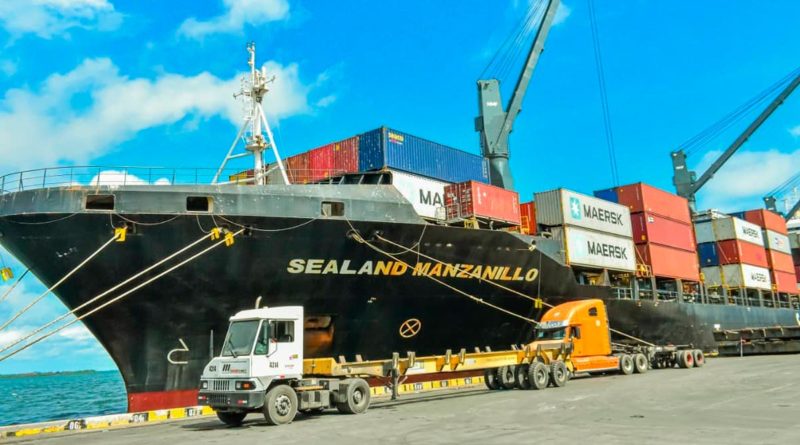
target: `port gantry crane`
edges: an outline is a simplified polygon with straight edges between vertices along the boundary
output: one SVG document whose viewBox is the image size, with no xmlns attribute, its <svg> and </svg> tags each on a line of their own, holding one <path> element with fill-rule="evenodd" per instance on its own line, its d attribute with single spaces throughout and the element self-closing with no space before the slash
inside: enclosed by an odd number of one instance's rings
<svg viewBox="0 0 800 445">
<path fill-rule="evenodd" d="M 790 220 L 791 219 L 800 212 L 800 199 L 795 197 L 797 200 L 788 211 L 784 214 L 777 209 L 777 196 L 787 193 L 788 191 L 800 184 L 800 172 L 786 181 L 763 198 L 766 209 L 783 215 L 786 220 Z"/>
<path fill-rule="evenodd" d="M 673 168 L 673 183 L 676 188 L 677 194 L 687 199 L 691 209 L 695 211 L 696 200 L 695 195 L 722 167 L 750 137 L 788 97 L 800 83 L 800 70 L 796 70 L 794 78 L 788 84 L 769 104 L 757 117 L 711 165 L 698 179 L 695 172 L 688 169 L 686 162 L 687 155 L 682 148 L 671 153 Z"/>
<path fill-rule="evenodd" d="M 513 129 L 513 124 L 520 111 L 525 94 L 540 55 L 544 48 L 544 44 L 561 0 L 546 0 L 548 4 L 542 16 L 542 20 L 527 56 L 525 64 L 520 74 L 508 105 L 503 110 L 499 82 L 497 78 L 477 80 L 479 104 L 479 115 L 475 120 L 475 130 L 479 132 L 482 155 L 489 160 L 490 178 L 493 185 L 513 190 L 513 180 L 508 162 L 509 154 L 509 136 Z"/>
</svg>

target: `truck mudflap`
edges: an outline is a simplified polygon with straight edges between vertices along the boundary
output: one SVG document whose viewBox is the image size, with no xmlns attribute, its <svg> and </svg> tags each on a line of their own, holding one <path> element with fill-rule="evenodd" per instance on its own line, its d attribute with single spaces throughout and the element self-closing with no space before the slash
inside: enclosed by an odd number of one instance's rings
<svg viewBox="0 0 800 445">
<path fill-rule="evenodd" d="M 198 405 L 205 406 L 209 406 L 215 410 L 225 411 L 234 410 L 249 410 L 262 407 L 264 404 L 265 395 L 263 391 L 242 392 L 218 392 L 200 391 L 198 394 Z"/>
</svg>

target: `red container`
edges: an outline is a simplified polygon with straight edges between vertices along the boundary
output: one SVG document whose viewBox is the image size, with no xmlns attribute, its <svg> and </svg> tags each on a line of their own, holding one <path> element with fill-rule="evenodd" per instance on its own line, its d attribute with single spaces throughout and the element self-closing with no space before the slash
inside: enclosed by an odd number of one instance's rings
<svg viewBox="0 0 800 445">
<path fill-rule="evenodd" d="M 309 182 L 309 157 L 307 152 L 286 158 L 286 166 L 287 173 L 290 183 L 295 184 L 305 184 Z"/>
<path fill-rule="evenodd" d="M 355 136 L 333 144 L 333 170 L 332 175 L 334 176 L 346 173 L 356 173 L 359 169 L 359 159 L 358 155 L 359 137 Z"/>
<path fill-rule="evenodd" d="M 795 272 L 797 283 L 800 283 L 800 266 L 795 266 Z"/>
<path fill-rule="evenodd" d="M 313 149 L 308 152 L 308 165 L 309 169 L 308 174 L 308 178 L 309 182 L 317 182 L 329 178 L 334 168 L 334 144 L 330 144 Z"/>
<path fill-rule="evenodd" d="M 465 218 L 473 217 L 505 222 L 520 226 L 520 209 L 518 193 L 488 184 L 472 181 L 467 181 L 462 183 L 447 185 L 445 189 L 445 204 L 448 219 Z"/>
<path fill-rule="evenodd" d="M 536 213 L 535 202 L 530 202 L 520 204 L 520 210 L 521 220 L 520 224 L 521 232 L 526 234 L 533 235 L 537 234 Z"/>
<path fill-rule="evenodd" d="M 718 241 L 716 246 L 720 264 L 738 264 L 742 263 L 766 268 L 769 266 L 765 249 L 761 246 L 741 240 L 726 240 L 724 241 Z"/>
<path fill-rule="evenodd" d="M 652 243 L 693 252 L 697 251 L 696 250 L 694 230 L 692 225 L 667 218 L 653 213 L 646 212 L 631 214 L 633 237 L 634 242 L 638 244 L 645 243 Z"/>
<path fill-rule="evenodd" d="M 618 203 L 629 207 L 631 213 L 649 212 L 681 222 L 691 224 L 691 218 L 688 203 L 686 199 L 668 192 L 643 183 L 638 183 L 625 186 L 617 187 Z"/>
<path fill-rule="evenodd" d="M 794 272 L 795 266 L 792 256 L 788 254 L 768 249 L 766 251 L 768 259 L 769 268 L 773 270 L 778 271 L 790 273 Z"/>
<path fill-rule="evenodd" d="M 697 255 L 693 252 L 650 243 L 651 244 L 640 244 L 636 245 L 637 259 L 638 263 L 649 265 L 653 276 L 680 279 L 690 281 L 699 281 L 699 267 Z"/>
<path fill-rule="evenodd" d="M 768 210 L 762 209 L 757 209 L 744 212 L 744 219 L 765 229 L 771 230 L 778 233 L 786 235 L 788 232 L 786 222 L 786 220 L 781 216 Z"/>
<path fill-rule="evenodd" d="M 789 272 L 771 271 L 771 275 L 773 284 L 773 289 L 780 293 L 799 294 L 796 274 Z"/>
</svg>

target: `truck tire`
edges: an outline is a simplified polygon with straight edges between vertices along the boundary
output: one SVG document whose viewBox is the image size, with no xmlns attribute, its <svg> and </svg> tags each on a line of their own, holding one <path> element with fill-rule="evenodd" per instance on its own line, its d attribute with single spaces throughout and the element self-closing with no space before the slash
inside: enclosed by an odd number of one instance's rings
<svg viewBox="0 0 800 445">
<path fill-rule="evenodd" d="M 245 417 L 247 413 L 243 412 L 225 412 L 217 411 L 216 414 L 219 420 L 225 424 L 229 426 L 236 427 L 241 426 Z"/>
<path fill-rule="evenodd" d="M 688 369 L 694 366 L 694 357 L 693 350 L 682 350 L 677 352 L 677 361 L 680 368 Z"/>
<path fill-rule="evenodd" d="M 541 390 L 547 388 L 550 378 L 550 374 L 548 368 L 543 362 L 535 361 L 528 367 L 528 380 L 532 388 L 536 390 Z"/>
<path fill-rule="evenodd" d="M 263 411 L 266 422 L 270 425 L 277 425 L 288 424 L 294 419 L 297 413 L 298 404 L 297 395 L 293 389 L 289 386 L 284 384 L 274 386 L 266 394 Z"/>
<path fill-rule="evenodd" d="M 649 362 L 646 356 L 642 353 L 638 353 L 633 356 L 634 366 L 634 372 L 641 374 L 647 372 L 649 368 Z"/>
<path fill-rule="evenodd" d="M 514 389 L 516 385 L 516 366 L 512 365 L 509 365 L 498 368 L 498 376 L 499 384 L 505 389 Z"/>
<path fill-rule="evenodd" d="M 497 369 L 493 368 L 484 370 L 484 382 L 489 390 L 496 390 L 500 388 L 500 385 L 498 379 L 497 373 Z"/>
<path fill-rule="evenodd" d="M 344 414 L 360 414 L 366 412 L 369 406 L 371 393 L 368 385 L 366 381 L 360 378 L 347 379 L 342 383 L 347 382 L 344 401 L 337 403 L 337 409 Z"/>
<path fill-rule="evenodd" d="M 551 384 L 555 387 L 561 387 L 565 386 L 569 378 L 569 372 L 564 362 L 560 361 L 554 361 L 550 367 L 550 380 Z"/>
<path fill-rule="evenodd" d="M 516 367 L 515 375 L 516 385 L 518 389 L 526 390 L 533 389 L 529 380 L 529 364 L 521 364 Z"/>
<path fill-rule="evenodd" d="M 624 354 L 619 356 L 620 362 L 620 372 L 624 375 L 629 375 L 633 373 L 635 365 L 632 357 L 628 354 Z"/>
<path fill-rule="evenodd" d="M 697 367 L 702 367 L 705 363 L 705 359 L 704 354 L 702 350 L 697 349 L 693 351 L 694 359 L 694 366 Z"/>
</svg>

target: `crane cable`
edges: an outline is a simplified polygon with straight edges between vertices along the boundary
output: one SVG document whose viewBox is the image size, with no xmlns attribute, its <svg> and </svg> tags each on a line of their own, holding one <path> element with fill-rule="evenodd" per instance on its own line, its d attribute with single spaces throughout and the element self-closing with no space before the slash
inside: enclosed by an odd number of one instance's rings
<svg viewBox="0 0 800 445">
<path fill-rule="evenodd" d="M 168 274 L 207 253 L 223 244 L 230 243 L 229 239 L 226 237 L 208 247 L 185 260 L 160 273 L 127 291 L 119 295 L 103 304 L 80 316 L 68 323 L 39 337 L 34 340 L 11 352 L 0 357 L 0 362 L 5 360 L 46 339 L 53 335 L 104 308 L 120 300 L 139 289 Z M 240 229 L 230 235 L 234 238 L 245 231 L 245 229 Z"/>
<path fill-rule="evenodd" d="M 594 51 L 597 77 L 601 96 L 601 103 L 604 122 L 606 141 L 611 170 L 612 181 L 615 186 L 619 184 L 619 180 L 614 141 L 607 95 L 604 71 L 601 51 L 598 33 L 597 23 L 593 0 L 588 0 L 589 12 L 591 29 Z"/>
<path fill-rule="evenodd" d="M 479 78 L 483 78 L 487 73 L 498 79 L 502 78 L 501 74 L 507 70 L 507 66 L 512 63 L 512 53 L 516 53 L 519 47 L 525 39 L 526 35 L 531 29 L 538 11 L 541 9 L 541 1 L 530 7 L 526 15 L 521 18 L 513 28 L 502 44 L 498 48 L 480 74 Z"/>
<path fill-rule="evenodd" d="M 8 288 L 3 294 L 0 298 L 0 303 L 2 303 L 9 295 L 19 284 L 22 280 L 30 271 L 30 269 L 26 269 L 23 273 L 24 274 L 20 275 L 13 285 Z"/>
<path fill-rule="evenodd" d="M 119 238 L 120 233 L 116 233 L 99 248 L 90 255 L 54 284 L 19 311 L 1 326 L 0 327 L 0 332 L 26 312 L 32 307 L 55 289 L 67 279 L 84 266 L 95 257 L 98 255 L 106 248 Z"/>
<path fill-rule="evenodd" d="M 206 233 L 202 237 L 146 268 L 131 276 L 125 280 L 110 288 L 55 319 L 31 332 L 24 336 L 19 338 L 12 343 L 0 348 L 1 353 L 24 341 L 56 323 L 73 314 L 107 295 L 157 267 L 198 244 L 209 237 Z"/>
</svg>

